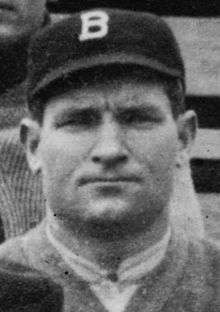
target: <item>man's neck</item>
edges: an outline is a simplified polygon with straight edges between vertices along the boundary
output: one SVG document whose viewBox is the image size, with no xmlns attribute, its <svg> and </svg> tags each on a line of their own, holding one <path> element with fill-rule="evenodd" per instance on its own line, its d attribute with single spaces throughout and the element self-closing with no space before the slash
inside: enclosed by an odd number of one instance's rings
<svg viewBox="0 0 220 312">
<path fill-rule="evenodd" d="M 77 236 L 65 227 L 53 217 L 51 213 L 48 213 L 47 220 L 50 231 L 54 238 L 68 248 L 71 252 L 99 265 L 100 268 L 110 271 L 116 271 L 121 263 L 127 259 L 151 247 L 161 240 L 167 231 L 168 225 L 167 217 L 165 214 L 160 216 L 150 229 L 149 228 L 144 232 L 133 235 L 133 232 L 130 238 L 128 237 L 111 241 L 103 241 L 89 237 L 84 237 Z"/>
</svg>

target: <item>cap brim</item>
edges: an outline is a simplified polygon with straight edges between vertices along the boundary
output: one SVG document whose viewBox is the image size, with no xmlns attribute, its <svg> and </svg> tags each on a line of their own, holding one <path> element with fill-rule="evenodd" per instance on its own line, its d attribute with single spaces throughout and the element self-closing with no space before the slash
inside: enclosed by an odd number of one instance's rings
<svg viewBox="0 0 220 312">
<path fill-rule="evenodd" d="M 182 80 L 181 72 L 175 69 L 166 67 L 165 65 L 152 58 L 147 58 L 142 55 L 126 54 L 120 53 L 116 54 L 110 54 L 100 55 L 89 58 L 83 58 L 79 60 L 75 61 L 76 60 L 71 60 L 64 65 L 52 71 L 45 75 L 43 79 L 37 85 L 32 92 L 31 98 L 33 97 L 41 91 L 45 89 L 53 82 L 63 78 L 74 72 L 81 70 L 99 66 L 104 66 L 112 64 L 120 64 L 139 65 L 156 71 L 167 75 L 176 78 L 181 78 Z"/>
</svg>

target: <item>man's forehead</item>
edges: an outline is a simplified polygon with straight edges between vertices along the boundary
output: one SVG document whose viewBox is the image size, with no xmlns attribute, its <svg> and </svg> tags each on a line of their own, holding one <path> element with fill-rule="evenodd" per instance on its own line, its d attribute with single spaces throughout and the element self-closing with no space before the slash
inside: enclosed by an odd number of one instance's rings
<svg viewBox="0 0 220 312">
<path fill-rule="evenodd" d="M 142 105 L 155 106 L 167 105 L 169 101 L 162 85 L 154 82 L 138 82 L 131 79 L 123 80 L 116 79 L 112 81 L 105 81 L 101 83 L 93 83 L 90 85 L 84 85 L 76 89 L 73 87 L 63 93 L 51 98 L 47 104 L 47 111 L 54 111 L 60 112 L 69 108 L 77 108 L 77 109 L 89 107 L 100 108 L 104 109 L 105 108 L 126 107 Z"/>
</svg>

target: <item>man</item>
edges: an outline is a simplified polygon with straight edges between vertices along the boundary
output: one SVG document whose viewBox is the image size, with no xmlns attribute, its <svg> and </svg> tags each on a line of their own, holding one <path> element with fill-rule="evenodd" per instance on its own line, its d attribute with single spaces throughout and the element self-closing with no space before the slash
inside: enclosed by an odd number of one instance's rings
<svg viewBox="0 0 220 312">
<path fill-rule="evenodd" d="M 184 312 L 219 311 L 218 294 L 219 252 L 215 246 L 201 239 L 188 223 L 189 210 L 194 209 L 193 192 L 190 182 L 186 185 L 182 181 L 184 167 L 188 168 L 190 149 L 194 141 L 196 129 L 196 117 L 194 112 L 184 110 L 185 80 L 184 66 L 176 40 L 166 23 L 154 15 L 117 10 L 99 9 L 80 13 L 41 32 L 32 43 L 30 53 L 28 83 L 28 104 L 30 117 L 23 120 L 21 128 L 21 139 L 25 146 L 30 167 L 35 174 L 41 172 L 46 205 L 46 216 L 41 224 L 24 235 L 8 241 L 0 247 L 0 258 L 7 263 L 18 263 L 38 270 L 62 286 L 64 294 L 64 311 L 143 311 Z"/>
<path fill-rule="evenodd" d="M 1 130 L 0 139 L 0 160 L 1 182 L 0 195 L 1 199 L 0 206 L 0 218 L 2 222 L 2 227 L 0 235 L 0 241 L 2 241 L 3 237 L 8 238 L 23 232 L 25 229 L 30 227 L 30 223 L 35 223 L 35 204 L 30 205 L 30 200 L 26 200 L 22 194 L 33 192 L 32 182 L 39 185 L 38 181 L 35 181 L 28 171 L 24 153 L 20 145 L 17 126 L 26 113 L 26 101 L 25 82 L 27 67 L 27 51 L 30 39 L 34 33 L 49 22 L 49 18 L 46 9 L 46 0 L 0 0 L 0 126 Z M 41 191 L 35 191 L 37 205 L 40 205 L 39 200 L 41 200 Z M 30 217 L 28 217 L 28 212 L 25 208 L 25 204 L 30 206 L 29 209 Z M 19 181 L 22 181 L 19 188 Z M 5 128 L 14 128 L 9 130 Z M 25 214 L 27 215 L 24 219 Z"/>
<path fill-rule="evenodd" d="M 14 126 L 25 113 L 24 98 L 24 83 L 21 83 L 14 93 L 14 87 L 8 92 L 4 93 L 2 108 L 2 113 L 0 108 L 0 119 L 2 115 L 1 127 L 4 127 L 0 134 L 0 217 L 0 242 L 25 232 L 39 223 L 43 216 L 45 211 L 40 178 L 32 175 L 28 167 L 24 151 L 19 140 L 19 132 L 18 128 Z M 33 20 L 41 21 L 43 16 L 45 16 L 45 20 L 44 24 L 47 24 L 47 15 L 43 3 L 35 2 L 26 11 L 39 16 Z M 194 209 L 194 213 L 190 212 L 189 217 L 193 226 L 201 231 L 200 222 L 201 217 L 199 209 Z M 16 56 L 21 50 L 25 52 L 25 60 L 26 58 L 26 46 L 23 44 L 24 49 L 15 49 Z M 10 61 L 10 68 L 14 69 L 14 64 Z M 16 64 L 20 64 L 21 60 L 19 56 L 19 62 L 16 60 Z M 4 128 L 9 126 L 13 126 L 13 128 L 7 129 Z M 22 66 L 26 74 L 26 66 Z M 35 11 L 30 9 L 35 5 Z M 20 71 L 15 77 L 20 77 Z M 194 221 L 196 215 L 199 219 Z M 198 207 L 197 203 L 192 207 Z M 190 169 L 187 174 L 190 176 Z M 186 175 L 186 169 L 183 174 Z M 17 90 L 20 92 L 18 96 Z M 11 72 L 7 70 L 6 73 Z"/>
</svg>

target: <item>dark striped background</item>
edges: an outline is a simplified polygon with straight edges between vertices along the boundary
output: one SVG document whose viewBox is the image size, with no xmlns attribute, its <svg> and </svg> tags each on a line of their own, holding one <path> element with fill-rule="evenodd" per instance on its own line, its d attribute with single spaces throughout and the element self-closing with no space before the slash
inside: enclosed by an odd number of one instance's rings
<svg viewBox="0 0 220 312">
<path fill-rule="evenodd" d="M 127 0 L 122 1 L 118 0 L 48 0 L 48 7 L 50 11 L 55 12 L 64 12 L 77 11 L 90 8 L 100 6 L 98 7 L 110 6 L 120 8 L 128 8 L 134 10 L 146 11 L 150 11 L 155 12 L 160 15 L 177 15 L 181 16 L 185 15 L 190 16 L 218 16 L 220 13 L 219 1 L 217 0 L 202 1 L 196 0 L 135 0 Z"/>
</svg>

